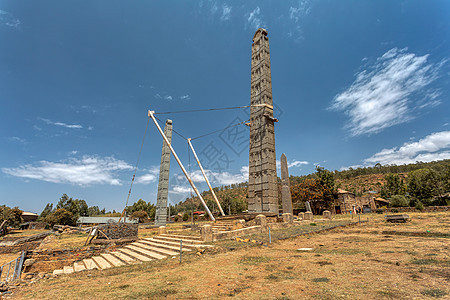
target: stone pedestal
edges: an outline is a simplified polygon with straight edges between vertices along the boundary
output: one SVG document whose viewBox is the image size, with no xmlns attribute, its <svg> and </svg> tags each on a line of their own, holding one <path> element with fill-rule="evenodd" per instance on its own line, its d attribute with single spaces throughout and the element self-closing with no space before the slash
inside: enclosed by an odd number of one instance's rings
<svg viewBox="0 0 450 300">
<path fill-rule="evenodd" d="M 304 220 L 304 213 L 302 212 L 301 211 L 298 215 L 298 216 L 300 220 Z"/>
<path fill-rule="evenodd" d="M 284 213 L 282 214 L 283 220 L 284 223 L 293 224 L 293 214 L 291 213 Z"/>
<path fill-rule="evenodd" d="M 167 233 L 166 226 L 161 226 L 158 228 L 158 232 L 161 236 L 161 234 L 165 234 Z"/>
<path fill-rule="evenodd" d="M 323 216 L 326 220 L 327 219 L 331 220 L 332 219 L 332 215 L 330 211 L 326 210 L 323 212 Z"/>
<path fill-rule="evenodd" d="M 266 232 L 268 230 L 267 219 L 265 215 L 257 215 L 255 219 L 256 225 L 260 225 L 261 226 L 261 230 L 262 232 Z"/>
<path fill-rule="evenodd" d="M 313 213 L 311 212 L 305 212 L 304 216 L 304 220 L 313 221 Z"/>
<path fill-rule="evenodd" d="M 206 242 L 210 242 L 213 241 L 213 237 L 212 226 L 210 225 L 204 225 L 203 227 L 202 225 L 200 232 L 201 230 L 201 236 L 202 240 Z"/>
</svg>

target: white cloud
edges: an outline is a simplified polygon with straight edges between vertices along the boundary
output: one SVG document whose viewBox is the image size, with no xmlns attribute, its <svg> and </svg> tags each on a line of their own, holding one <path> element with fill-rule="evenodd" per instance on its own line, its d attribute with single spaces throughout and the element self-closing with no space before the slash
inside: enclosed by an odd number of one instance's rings
<svg viewBox="0 0 450 300">
<path fill-rule="evenodd" d="M 190 100 L 190 95 L 186 94 L 187 95 L 183 95 L 179 97 L 179 99 L 184 100 Z"/>
<path fill-rule="evenodd" d="M 159 172 L 159 168 L 155 166 L 148 170 L 146 174 L 142 175 L 143 176 L 136 177 L 135 182 L 139 184 L 147 184 L 151 183 L 156 182 Z"/>
<path fill-rule="evenodd" d="M 59 126 L 71 129 L 82 129 L 83 127 L 82 125 L 74 124 L 69 124 L 61 122 L 53 122 L 49 120 L 44 118 L 40 118 L 40 120 L 44 121 L 46 124 L 50 125 Z"/>
<path fill-rule="evenodd" d="M 11 13 L 1 10 L 0 11 L 0 26 L 6 26 L 11 27 L 16 29 L 20 29 L 20 24 L 21 24 L 20 20 L 14 17 Z"/>
<path fill-rule="evenodd" d="M 227 5 L 228 4 L 223 4 L 222 7 L 222 13 L 221 18 L 220 16 L 221 21 L 226 21 L 230 19 L 231 11 L 232 11 L 232 7 Z"/>
<path fill-rule="evenodd" d="M 407 53 L 407 48 L 401 49 L 393 48 L 377 59 L 375 63 L 367 69 L 356 74 L 356 79 L 347 90 L 335 96 L 330 108 L 335 110 L 344 111 L 350 118 L 349 123 L 346 127 L 350 130 L 352 136 L 377 133 L 389 127 L 409 121 L 414 117 L 412 113 L 427 106 L 435 106 L 441 102 L 436 99 L 439 95 L 437 90 L 431 91 L 425 88 L 438 78 L 438 72 L 440 68 L 446 61 L 442 61 L 438 64 L 428 63 L 429 54 L 418 56 L 412 53 Z"/>
<path fill-rule="evenodd" d="M 185 186 L 181 186 L 175 185 L 177 186 L 173 186 L 173 187 L 169 192 L 169 193 L 180 194 L 186 194 L 190 193 L 191 189 L 190 187 Z"/>
<path fill-rule="evenodd" d="M 15 136 L 11 137 L 8 139 L 15 142 L 23 143 L 21 144 L 26 144 L 26 140 Z"/>
<path fill-rule="evenodd" d="M 306 165 L 310 163 L 306 161 L 293 160 L 295 161 L 288 161 L 288 168 L 295 167 L 301 167 L 302 165 Z M 276 165 L 278 170 L 280 170 L 281 166 L 281 164 L 280 160 L 276 160 Z"/>
<path fill-rule="evenodd" d="M 164 96 L 164 99 L 167 100 L 172 100 L 173 99 L 172 96 L 168 95 Z"/>
<path fill-rule="evenodd" d="M 115 176 L 117 171 L 129 170 L 133 167 L 124 161 L 115 159 L 114 157 L 83 156 L 81 159 L 72 158 L 66 161 L 60 162 L 41 161 L 32 165 L 30 164 L 24 165 L 17 168 L 2 168 L 3 172 L 9 175 L 23 178 L 39 180 L 56 183 L 63 183 L 83 186 L 87 186 L 97 184 L 121 185 L 120 180 Z"/>
<path fill-rule="evenodd" d="M 396 147 L 389 149 L 384 149 L 363 161 L 367 165 L 372 165 L 379 163 L 383 165 L 388 164 L 394 164 L 398 165 L 403 164 L 414 163 L 417 161 L 428 162 L 437 160 L 448 159 L 450 158 L 450 131 L 439 132 L 433 133 L 416 142 L 410 142 L 404 143 L 400 148 Z"/>
<path fill-rule="evenodd" d="M 292 7 L 292 5 L 289 9 L 289 17 L 290 19 L 295 21 L 296 23 L 300 21 L 307 15 L 310 13 L 311 9 L 309 1 L 304 0 L 300 0 L 302 1 L 299 1 L 297 7 Z"/>
<path fill-rule="evenodd" d="M 248 26 L 256 30 L 257 29 L 263 27 L 265 27 L 264 23 L 261 18 L 260 13 L 260 9 L 258 5 L 254 10 L 247 14 L 248 18 L 247 19 Z"/>
</svg>

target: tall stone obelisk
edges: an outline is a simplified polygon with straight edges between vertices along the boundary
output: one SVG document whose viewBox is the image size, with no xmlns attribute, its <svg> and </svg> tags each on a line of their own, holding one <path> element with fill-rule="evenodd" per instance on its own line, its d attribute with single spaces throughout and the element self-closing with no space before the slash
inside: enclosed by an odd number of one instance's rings
<svg viewBox="0 0 450 300">
<path fill-rule="evenodd" d="M 281 172 L 282 190 L 281 188 L 282 203 L 283 213 L 289 213 L 293 214 L 292 201 L 290 186 L 289 177 L 288 167 L 286 155 L 283 153 L 280 160 L 281 164 Z"/>
<path fill-rule="evenodd" d="M 167 221 L 167 213 L 168 191 L 169 180 L 170 164 L 170 160 L 171 152 L 169 147 L 164 140 L 163 142 L 160 169 L 158 188 L 157 197 L 156 212 L 155 217 L 155 225 L 160 226 L 166 225 Z M 172 132 L 172 120 L 168 119 L 165 124 L 164 133 L 171 144 Z"/>
<path fill-rule="evenodd" d="M 259 28 L 254 35 L 252 47 L 251 72 L 251 95 L 250 130 L 249 165 L 248 208 L 249 213 L 278 213 L 278 198 L 275 145 L 274 124 L 277 120 L 273 116 L 272 86 L 271 77 L 270 56 L 268 34 L 265 29 Z"/>
</svg>

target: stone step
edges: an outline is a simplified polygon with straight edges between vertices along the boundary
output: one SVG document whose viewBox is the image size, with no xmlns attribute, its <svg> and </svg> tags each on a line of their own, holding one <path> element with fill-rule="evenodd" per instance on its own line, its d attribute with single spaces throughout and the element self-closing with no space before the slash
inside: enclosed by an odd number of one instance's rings
<svg viewBox="0 0 450 300">
<path fill-rule="evenodd" d="M 125 248 L 120 248 L 119 251 L 124 253 L 133 258 L 140 261 L 151 261 L 152 259 L 148 257 L 135 252 Z"/>
<path fill-rule="evenodd" d="M 183 242 L 183 244 L 202 244 L 203 242 L 204 241 L 194 240 L 187 239 L 181 238 L 177 238 L 162 236 L 155 236 L 154 239 L 165 240 L 171 241 L 175 241 L 179 243 L 180 240 L 184 241 Z"/>
<path fill-rule="evenodd" d="M 107 253 L 104 253 L 100 255 L 105 259 L 112 265 L 115 267 L 118 266 L 122 266 L 126 264 L 120 260 L 116 257 L 112 255 Z"/>
<path fill-rule="evenodd" d="M 160 236 L 174 237 L 175 238 L 181 239 L 186 238 L 184 239 L 200 240 L 201 242 L 201 236 L 187 236 L 183 235 L 167 234 L 160 234 Z"/>
<path fill-rule="evenodd" d="M 144 249 L 133 245 L 127 245 L 125 247 L 141 254 L 143 254 L 150 257 L 157 259 L 162 259 L 167 257 L 158 253 L 147 250 Z"/>
<path fill-rule="evenodd" d="M 74 262 L 73 267 L 75 272 L 79 272 L 85 270 L 86 270 L 86 269 L 85 265 L 81 262 Z"/>
<path fill-rule="evenodd" d="M 158 243 L 147 240 L 140 240 L 139 242 L 162 248 L 178 251 L 179 254 L 179 251 L 180 247 L 178 246 L 173 246 L 161 243 Z M 192 250 L 185 247 L 184 248 L 183 246 L 182 251 L 190 251 Z"/>
<path fill-rule="evenodd" d="M 102 269 L 106 269 L 111 267 L 112 265 L 102 257 L 100 256 L 94 256 L 92 258 L 97 265 Z"/>
<path fill-rule="evenodd" d="M 70 266 L 64 266 L 63 269 L 64 274 L 70 274 L 74 272 L 74 268 Z"/>
<path fill-rule="evenodd" d="M 179 248 L 180 244 L 179 240 L 175 242 L 176 241 L 172 241 L 161 239 L 156 239 L 156 237 L 152 238 L 145 238 L 143 239 L 158 243 L 163 243 L 168 245 L 177 246 L 178 246 Z M 205 245 L 199 244 L 201 245 L 193 244 L 187 244 L 183 242 L 183 249 L 184 247 L 197 249 L 198 248 L 207 247 L 210 245 Z"/>
<path fill-rule="evenodd" d="M 117 257 L 123 261 L 129 264 L 134 263 L 132 262 L 136 262 L 134 261 L 136 260 L 131 257 L 122 253 L 123 252 L 115 251 L 113 252 L 111 252 L 111 254 Z"/>
<path fill-rule="evenodd" d="M 174 256 L 179 254 L 179 252 L 176 252 L 159 247 L 152 246 L 144 243 L 139 242 L 136 242 L 131 244 L 148 250 L 149 250 L 160 253 L 164 255 Z"/>
<path fill-rule="evenodd" d="M 64 274 L 64 270 L 62 269 L 58 269 L 53 271 L 53 275 L 60 275 Z"/>
<path fill-rule="evenodd" d="M 90 259 L 83 259 L 83 262 L 85 266 L 88 270 L 96 269 L 100 269 L 99 268 L 93 260 L 89 258 Z"/>
</svg>

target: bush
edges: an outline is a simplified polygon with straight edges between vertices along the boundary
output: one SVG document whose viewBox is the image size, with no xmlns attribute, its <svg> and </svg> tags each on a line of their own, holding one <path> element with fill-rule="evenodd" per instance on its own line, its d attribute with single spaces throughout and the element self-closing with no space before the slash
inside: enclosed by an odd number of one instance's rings
<svg viewBox="0 0 450 300">
<path fill-rule="evenodd" d="M 423 202 L 417 201 L 415 205 L 415 208 L 420 211 L 424 210 L 424 205 L 421 203 Z"/>
<path fill-rule="evenodd" d="M 376 209 L 376 211 L 374 211 L 378 214 L 383 214 L 384 212 L 384 210 L 382 209 Z"/>
<path fill-rule="evenodd" d="M 189 215 L 186 211 L 183 215 L 183 221 L 187 221 L 189 219 Z"/>
<path fill-rule="evenodd" d="M 178 222 L 179 218 L 180 217 L 176 216 L 174 218 L 174 222 Z"/>
<path fill-rule="evenodd" d="M 404 207 L 409 206 L 409 202 L 407 198 L 405 196 L 401 195 L 395 195 L 391 197 L 390 204 L 391 207 Z"/>
<path fill-rule="evenodd" d="M 131 219 L 138 219 L 140 223 L 141 223 L 145 222 L 148 218 L 148 215 L 146 211 L 142 210 L 140 211 L 136 211 L 131 214 Z"/>
<path fill-rule="evenodd" d="M 52 226 L 56 224 L 63 225 L 69 225 L 73 226 L 76 225 L 76 217 L 69 211 L 63 208 L 58 209 L 52 213 L 48 214 L 44 219 L 44 221 L 52 225 Z"/>
</svg>

